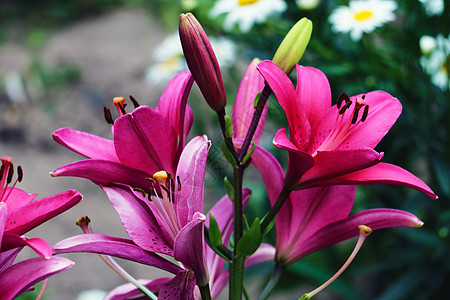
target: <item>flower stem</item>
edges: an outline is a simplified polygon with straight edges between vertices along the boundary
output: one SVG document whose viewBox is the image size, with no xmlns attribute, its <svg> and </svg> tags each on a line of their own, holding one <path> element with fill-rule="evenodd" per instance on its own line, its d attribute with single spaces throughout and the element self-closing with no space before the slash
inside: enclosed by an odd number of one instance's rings
<svg viewBox="0 0 450 300">
<path fill-rule="evenodd" d="M 276 215 L 279 211 L 290 194 L 291 192 L 292 191 L 285 186 L 283 186 L 283 188 L 277 200 L 263 220 L 261 224 L 261 232 L 264 232 L 269 225 L 275 217 Z"/>
<path fill-rule="evenodd" d="M 222 134 L 225 140 L 227 147 L 230 151 L 234 157 L 237 163 L 239 164 L 238 161 L 238 156 L 237 156 L 235 148 L 233 144 L 232 138 L 227 136 L 226 131 L 227 131 L 225 119 L 226 112 L 225 114 L 225 109 L 221 109 L 223 110 L 217 111 L 217 115 L 219 120 L 219 122 L 222 132 Z"/>
<path fill-rule="evenodd" d="M 198 286 L 200 291 L 201 297 L 202 300 L 210 300 L 212 299 L 211 296 L 209 284 L 204 285 L 206 286 Z"/>
<path fill-rule="evenodd" d="M 257 105 L 254 112 L 251 123 L 248 130 L 245 138 L 241 148 L 238 154 L 239 161 L 241 162 L 246 154 L 252 140 L 263 111 L 269 97 L 272 92 L 270 86 L 266 83 L 262 91 Z"/>
<path fill-rule="evenodd" d="M 284 266 L 281 262 L 277 261 L 276 261 L 273 272 L 269 280 L 269 281 L 263 290 L 261 294 L 258 299 L 259 300 L 264 300 L 268 299 L 269 296 L 273 289 L 276 285 L 281 277 L 282 274 L 284 270 Z"/>
</svg>

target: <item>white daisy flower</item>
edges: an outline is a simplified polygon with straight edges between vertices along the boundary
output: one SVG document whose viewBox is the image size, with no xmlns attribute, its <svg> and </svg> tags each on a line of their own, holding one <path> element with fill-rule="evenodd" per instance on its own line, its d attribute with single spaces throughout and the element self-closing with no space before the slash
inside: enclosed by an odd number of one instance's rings
<svg viewBox="0 0 450 300">
<path fill-rule="evenodd" d="M 334 31 L 339 32 L 350 33 L 351 38 L 355 41 L 360 40 L 363 33 L 370 33 L 376 28 L 385 23 L 393 21 L 395 18 L 394 10 L 397 8 L 397 4 L 393 1 L 385 0 L 368 0 L 366 1 L 350 1 L 348 6 L 341 6 L 335 9 L 329 17 L 329 21 L 332 25 Z"/>
<path fill-rule="evenodd" d="M 152 84 L 166 83 L 175 75 L 180 72 L 188 70 L 188 68 L 184 57 L 180 40 L 178 34 L 174 34 L 169 36 L 157 47 L 153 53 L 153 58 L 155 62 L 152 66 L 147 69 L 146 74 L 146 81 Z M 229 39 L 222 37 L 218 38 L 210 37 L 210 41 L 217 58 L 220 66 L 223 67 L 229 66 L 235 59 L 235 44 Z"/>
<path fill-rule="evenodd" d="M 431 82 L 443 90 L 450 89 L 450 82 L 449 78 L 450 70 L 450 34 L 446 39 L 441 35 L 439 35 L 435 38 L 427 36 L 423 36 L 420 41 L 420 45 L 423 55 L 420 60 L 420 63 L 425 72 L 431 76 Z"/>
<path fill-rule="evenodd" d="M 306 10 L 312 10 L 316 8 L 319 4 L 320 0 L 296 0 L 296 3 L 299 8 L 299 9 Z"/>
<path fill-rule="evenodd" d="M 437 15 L 441 15 L 443 13 L 444 9 L 444 0 L 418 0 L 421 2 L 425 9 L 426 14 L 429 16 Z"/>
<path fill-rule="evenodd" d="M 285 11 L 287 7 L 286 3 L 282 0 L 218 0 L 217 2 L 210 12 L 210 16 L 213 18 L 225 13 L 227 14 L 225 19 L 224 28 L 227 30 L 231 30 L 236 23 L 242 32 L 249 32 L 255 23 L 260 23 L 266 20 L 271 15 Z"/>
</svg>

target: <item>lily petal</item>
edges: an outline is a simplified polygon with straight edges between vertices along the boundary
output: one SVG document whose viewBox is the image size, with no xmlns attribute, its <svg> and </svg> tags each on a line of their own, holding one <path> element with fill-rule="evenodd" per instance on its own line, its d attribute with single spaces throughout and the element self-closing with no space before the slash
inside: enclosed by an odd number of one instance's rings
<svg viewBox="0 0 450 300">
<path fill-rule="evenodd" d="M 209 149 L 211 144 L 205 135 L 193 138 L 185 147 L 181 155 L 176 174 L 176 178 L 180 179 L 181 190 L 177 193 L 176 202 L 178 212 L 178 216 L 181 224 L 183 226 L 190 222 L 196 212 L 204 212 L 204 180 L 207 160 Z"/>
<path fill-rule="evenodd" d="M 29 194 L 25 191 L 22 190 L 18 188 L 14 188 L 10 187 L 5 190 L 5 194 L 9 194 L 5 201 L 3 202 L 7 204 L 8 210 L 10 212 L 14 210 L 19 207 L 24 206 L 30 203 L 36 198 L 37 194 Z"/>
<path fill-rule="evenodd" d="M 135 299 L 149 299 L 141 293 L 132 283 L 128 283 L 119 286 L 115 288 L 106 295 L 103 300 L 114 300 Z M 158 293 L 162 285 L 170 281 L 173 278 L 165 277 L 161 277 L 163 278 L 158 278 L 154 280 L 150 280 L 138 279 L 138 282 L 142 284 L 148 288 L 148 289 L 154 293 Z"/>
<path fill-rule="evenodd" d="M 129 186 L 119 185 L 115 185 L 111 186 L 104 186 L 103 189 L 106 193 L 114 208 L 117 212 L 126 232 L 134 242 L 145 250 L 153 252 L 157 252 L 172 255 L 172 245 L 169 245 L 166 241 L 158 223 L 146 201 L 147 201 L 141 194 L 133 191 Z"/>
<path fill-rule="evenodd" d="M 233 138 L 245 138 L 247 132 L 252 120 L 255 109 L 254 108 L 254 103 L 256 96 L 264 87 L 264 79 L 257 70 L 256 67 L 260 60 L 258 59 L 254 59 L 247 68 L 243 76 L 237 92 L 233 108 L 231 120 L 233 125 Z M 268 105 L 266 105 L 263 110 L 260 121 L 256 129 L 253 140 L 258 143 L 262 134 L 267 113 Z"/>
<path fill-rule="evenodd" d="M 154 253 L 146 251 L 134 243 L 130 240 L 99 234 L 83 234 L 81 235 L 71 237 L 59 242 L 53 247 L 54 251 L 53 254 L 73 253 L 82 252 L 102 254 L 108 255 L 133 261 L 158 268 L 176 274 L 182 269 L 170 261 L 169 261 Z"/>
<path fill-rule="evenodd" d="M 437 199 L 437 196 L 424 182 L 414 175 L 406 170 L 398 166 L 386 163 L 379 163 L 371 167 L 347 174 L 325 181 L 324 184 L 392 184 L 406 186 L 417 190 L 425 194 L 433 199 Z"/>
<path fill-rule="evenodd" d="M 147 180 L 145 178 L 151 177 L 151 174 L 138 170 L 130 168 L 121 164 L 104 160 L 88 159 L 69 164 L 61 167 L 50 173 L 51 177 L 66 176 L 71 176 L 85 178 L 90 180 L 99 185 L 109 185 L 113 183 L 122 183 L 134 187 L 138 187 L 146 191 L 147 191 L 152 187 L 151 183 Z"/>
<path fill-rule="evenodd" d="M 58 143 L 67 148 L 88 158 L 93 159 L 101 159 L 119 163 L 119 160 L 116 154 L 113 141 L 108 139 L 103 138 L 95 135 L 80 131 L 69 128 L 62 128 L 55 131 L 52 135 L 53 139 Z"/>
<path fill-rule="evenodd" d="M 34 201 L 24 206 L 16 208 L 15 210 L 9 212 L 5 227 L 5 232 L 21 235 L 74 206 L 82 200 L 82 195 L 75 190 L 69 190 L 64 192 Z"/>
<path fill-rule="evenodd" d="M 348 239 L 359 235 L 358 226 L 361 225 L 365 225 L 374 230 L 391 227 L 421 227 L 424 223 L 414 215 L 405 211 L 393 209 L 371 209 L 360 212 L 345 219 L 328 225 L 318 231 L 309 238 L 303 242 L 301 246 L 291 253 L 289 260 L 285 261 L 285 264 L 289 264 L 318 250 L 328 246 Z"/>
<path fill-rule="evenodd" d="M 185 299 L 186 300 L 194 300 L 195 277 L 192 271 L 186 270 L 182 270 L 170 281 L 162 285 L 158 295 L 158 299 L 173 300 Z"/>
<path fill-rule="evenodd" d="M 0 202 L 0 244 L 1 246 L 4 230 L 4 229 L 7 217 L 7 207 L 6 203 L 2 202 Z"/>
<path fill-rule="evenodd" d="M 131 113 L 123 115 L 116 120 L 114 124 L 114 143 L 117 155 L 120 161 L 127 166 L 152 174 L 161 170 L 164 170 L 173 174 L 174 172 L 174 158 L 176 151 L 178 140 L 175 130 L 168 119 L 162 116 L 161 114 L 150 108 L 145 106 L 140 106 Z"/>
<path fill-rule="evenodd" d="M 0 273 L 0 285 L 2 288 L 2 294 L 1 299 L 12 299 L 28 290 L 28 288 L 40 281 L 64 270 L 71 268 L 75 264 L 70 260 L 63 257 L 52 257 L 48 259 L 43 259 L 39 257 L 34 258 L 23 261 L 12 266 Z"/>
<path fill-rule="evenodd" d="M 209 280 L 208 270 L 207 269 L 205 255 L 204 228 L 204 224 L 206 217 L 201 213 L 197 212 L 194 216 L 194 219 L 184 227 L 181 230 L 176 237 L 174 245 L 174 258 L 193 270 L 195 275 L 197 285 L 204 286 L 208 284 Z"/>
<path fill-rule="evenodd" d="M 296 67 L 297 73 L 297 82 L 296 91 L 297 97 L 301 103 L 307 117 L 309 124 L 316 124 L 326 112 L 327 112 L 331 105 L 331 92 L 328 80 L 324 73 L 316 68 L 297 65 Z"/>
<path fill-rule="evenodd" d="M 5 233 L 2 241 L 1 248 L 2 252 L 17 248 L 22 248 L 25 246 L 32 248 L 38 255 L 45 259 L 47 259 L 52 256 L 53 249 L 49 243 L 44 240 L 39 238 L 35 238 L 29 239 L 23 236 L 17 236 L 19 235 Z"/>
<path fill-rule="evenodd" d="M 368 148 L 361 149 L 340 150 L 328 151 L 319 151 L 315 157 L 315 165 L 303 175 L 299 184 L 294 189 L 300 189 L 315 186 L 314 184 L 323 185 L 323 180 L 328 179 L 346 174 L 370 167 L 380 162 L 384 154 L 376 152 L 375 150 Z"/>
<path fill-rule="evenodd" d="M 294 87 L 288 76 L 271 61 L 263 61 L 258 65 L 258 69 L 274 93 L 285 113 L 289 124 L 289 129 L 290 139 L 297 148 L 301 150 L 306 146 L 309 141 L 311 133 L 311 127 L 304 109 L 302 105 L 298 100 Z"/>
</svg>

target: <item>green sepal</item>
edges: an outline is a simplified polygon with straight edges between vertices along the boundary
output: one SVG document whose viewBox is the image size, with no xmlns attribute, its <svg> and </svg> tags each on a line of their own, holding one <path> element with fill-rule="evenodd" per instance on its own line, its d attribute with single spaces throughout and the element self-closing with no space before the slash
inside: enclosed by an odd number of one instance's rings
<svg viewBox="0 0 450 300">
<path fill-rule="evenodd" d="M 304 294 L 303 296 L 298 299 L 299 300 L 308 300 L 312 298 L 312 297 L 307 294 Z"/>
<path fill-rule="evenodd" d="M 246 257 L 251 255 L 258 249 L 262 242 L 262 237 L 260 227 L 260 222 L 259 218 L 256 218 L 250 227 L 245 233 L 239 241 L 236 248 L 236 253 L 237 255 Z"/>
<path fill-rule="evenodd" d="M 233 168 L 237 168 L 238 166 L 236 160 L 234 156 L 230 151 L 227 146 L 225 140 L 223 140 L 221 144 L 221 151 L 223 155 L 228 162 Z"/>
<path fill-rule="evenodd" d="M 244 165 L 254 152 L 255 151 L 256 145 L 255 141 L 253 140 L 252 144 L 252 148 L 250 150 L 244 157 L 242 161 L 242 165 Z"/>
<path fill-rule="evenodd" d="M 225 134 L 227 138 L 231 138 L 232 137 L 233 129 L 231 118 L 227 115 L 224 116 L 225 126 Z"/>
<path fill-rule="evenodd" d="M 212 246 L 217 247 L 222 244 L 222 235 L 219 227 L 217 223 L 217 222 L 212 214 L 209 214 L 209 232 L 208 230 L 209 235 L 209 239 L 212 245 Z"/>
<path fill-rule="evenodd" d="M 234 187 L 230 181 L 229 181 L 227 177 L 225 177 L 224 180 L 224 187 L 226 192 L 228 196 L 231 201 L 234 201 L 235 194 Z"/>
<path fill-rule="evenodd" d="M 262 93 L 261 91 L 259 92 L 258 92 L 255 98 L 254 103 L 254 108 L 255 110 L 257 106 Z"/>
</svg>

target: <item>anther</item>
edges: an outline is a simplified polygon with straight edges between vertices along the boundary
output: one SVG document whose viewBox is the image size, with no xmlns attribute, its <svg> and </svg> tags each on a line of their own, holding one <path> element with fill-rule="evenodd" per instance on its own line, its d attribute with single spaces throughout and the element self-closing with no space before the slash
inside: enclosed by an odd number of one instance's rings
<svg viewBox="0 0 450 300">
<path fill-rule="evenodd" d="M 354 112 L 351 123 L 354 124 L 356 123 L 358 117 L 359 109 L 355 109 Z"/>
<path fill-rule="evenodd" d="M 364 122 L 367 118 L 369 109 L 369 105 L 366 105 L 363 112 L 361 119 L 361 122 Z"/>
<path fill-rule="evenodd" d="M 17 167 L 18 179 L 17 178 L 18 182 L 21 182 L 23 178 L 23 171 L 21 166 L 20 165 Z"/>
<path fill-rule="evenodd" d="M 345 102 L 347 103 L 339 110 L 339 114 L 341 115 L 344 114 L 345 111 L 351 106 L 352 102 L 350 100 L 349 102 Z"/>
<path fill-rule="evenodd" d="M 339 96 L 337 100 L 337 108 L 341 108 L 339 107 L 343 104 L 342 103 L 346 97 L 347 96 L 348 98 L 348 95 L 346 93 L 342 92 Z"/>
<path fill-rule="evenodd" d="M 125 105 L 124 105 L 120 103 L 118 103 L 118 106 L 123 114 L 126 114 Z"/>
<path fill-rule="evenodd" d="M 181 191 L 181 187 L 182 188 L 179 176 L 177 176 L 178 191 Z"/>
<path fill-rule="evenodd" d="M 14 168 L 12 163 L 11 163 L 8 170 L 7 180 L 7 184 L 10 184 L 12 182 L 12 178 L 14 174 Z"/>
<path fill-rule="evenodd" d="M 129 95 L 129 97 L 134 106 L 134 108 L 138 108 L 140 105 L 135 98 L 131 95 Z"/>
<path fill-rule="evenodd" d="M 169 195 L 170 195 L 170 191 L 169 188 L 165 187 L 167 186 L 161 185 L 159 186 Z"/>
<path fill-rule="evenodd" d="M 133 189 L 133 190 L 142 194 L 144 198 L 145 196 L 146 198 L 146 193 L 143 189 L 136 187 L 134 188 Z"/>
<path fill-rule="evenodd" d="M 104 117 L 107 123 L 112 125 L 114 124 L 114 120 L 111 113 L 110 109 L 106 107 L 104 107 Z"/>
<path fill-rule="evenodd" d="M 76 225 L 82 227 L 88 225 L 90 222 L 90 218 L 87 216 L 83 216 L 85 217 L 81 217 L 76 221 Z"/>
<path fill-rule="evenodd" d="M 4 170 L 5 170 L 5 166 L 3 163 L 2 166 L 0 168 L 0 182 L 3 178 Z"/>
</svg>

